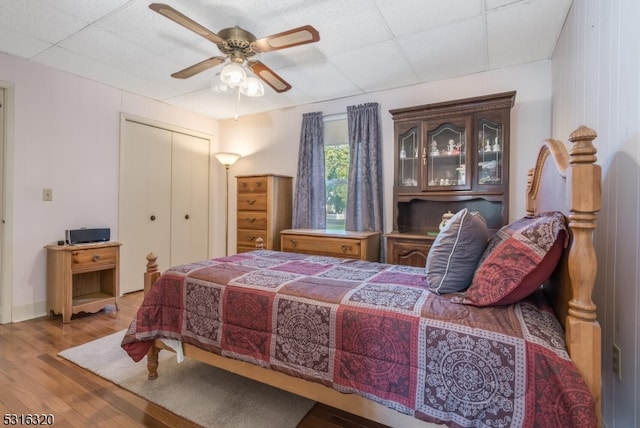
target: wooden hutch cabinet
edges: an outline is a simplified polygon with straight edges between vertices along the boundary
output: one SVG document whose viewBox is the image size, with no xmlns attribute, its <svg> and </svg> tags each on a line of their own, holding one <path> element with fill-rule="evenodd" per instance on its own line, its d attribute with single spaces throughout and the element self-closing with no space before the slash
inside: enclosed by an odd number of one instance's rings
<svg viewBox="0 0 640 428">
<path fill-rule="evenodd" d="M 490 234 L 494 233 L 508 221 L 509 191 L 509 154 L 510 112 L 517 94 L 513 91 L 485 96 L 392 110 L 395 146 L 393 209 L 393 231 L 385 235 L 387 243 L 387 263 L 417 266 L 425 266 L 428 252 L 439 230 L 442 215 L 450 211 L 454 213 L 464 208 L 480 212 L 487 222 Z"/>
</svg>

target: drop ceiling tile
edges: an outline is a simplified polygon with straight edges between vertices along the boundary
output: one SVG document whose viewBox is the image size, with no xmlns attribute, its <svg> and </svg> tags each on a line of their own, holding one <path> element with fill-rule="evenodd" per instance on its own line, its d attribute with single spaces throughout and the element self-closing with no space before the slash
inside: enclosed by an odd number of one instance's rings
<svg viewBox="0 0 640 428">
<path fill-rule="evenodd" d="M 60 47 L 96 62 L 106 64 L 113 68 L 121 70 L 126 70 L 130 67 L 138 63 L 151 55 L 149 52 L 135 45 L 104 29 L 93 26 L 84 30 L 81 35 L 75 35 L 60 43 Z"/>
<path fill-rule="evenodd" d="M 424 32 L 399 38 L 398 42 L 407 57 L 412 64 L 420 80 L 424 82 L 486 70 L 488 65 L 486 50 L 486 32 L 483 18 L 479 17 L 446 26 L 431 29 Z"/>
<path fill-rule="evenodd" d="M 532 0 L 532 1 L 520 3 L 516 6 L 503 8 L 487 14 L 487 24 L 489 67 L 497 68 L 551 58 L 558 37 L 571 2 L 570 0 Z M 541 31 L 539 23 L 545 19 L 554 31 Z"/>
<path fill-rule="evenodd" d="M 479 16 L 484 12 L 483 0 L 449 0 L 445 1 L 439 0 L 404 0 L 400 8 L 398 2 L 390 2 L 386 0 L 374 0 L 394 36 L 400 36 L 422 32 L 430 28 L 438 27 Z"/>
<path fill-rule="evenodd" d="M 38 1 L 10 0 L 4 0 L 0 2 L 0 27 L 13 29 L 19 32 L 50 43 L 56 43 L 75 33 L 83 28 L 88 23 L 76 17 L 63 12 L 53 7 L 49 4 Z"/>
<path fill-rule="evenodd" d="M 277 72 L 294 87 L 315 101 L 319 101 L 348 96 L 363 93 L 357 86 L 342 73 L 327 61 L 313 61 L 304 64 L 285 68 Z"/>
<path fill-rule="evenodd" d="M 394 41 L 385 41 L 378 44 L 365 47 L 349 52 L 341 53 L 330 57 L 331 63 L 364 92 L 370 92 L 415 84 L 419 82 L 412 66 Z"/>
<path fill-rule="evenodd" d="M 119 8 L 128 3 L 133 3 L 129 0 L 111 0 L 107 1 L 101 0 L 39 0 L 40 2 L 61 12 L 79 18 L 88 23 L 94 22 L 107 15 L 114 10 Z M 135 3 L 148 4 L 146 0 L 136 0 Z"/>
<path fill-rule="evenodd" d="M 8 53 L 13 55 L 27 58 L 31 58 L 49 48 L 51 44 L 34 37 L 13 30 L 7 27 L 3 26 L 0 29 L 0 52 Z"/>
</svg>

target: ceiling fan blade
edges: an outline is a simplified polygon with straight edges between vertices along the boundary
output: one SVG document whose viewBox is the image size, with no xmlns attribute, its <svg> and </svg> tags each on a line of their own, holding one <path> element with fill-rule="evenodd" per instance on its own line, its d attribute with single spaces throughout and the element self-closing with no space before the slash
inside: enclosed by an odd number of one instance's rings
<svg viewBox="0 0 640 428">
<path fill-rule="evenodd" d="M 215 33 L 211 31 L 194 21 L 168 5 L 160 3 L 153 3 L 148 6 L 156 12 L 183 26 L 188 29 L 196 33 L 210 41 L 216 44 L 223 42 L 224 40 Z"/>
<path fill-rule="evenodd" d="M 320 37 L 318 32 L 313 26 L 307 25 L 259 39 L 251 44 L 255 52 L 268 52 L 319 41 Z"/>
<path fill-rule="evenodd" d="M 225 57 L 218 56 L 210 58 L 172 74 L 171 76 L 175 78 L 184 79 L 191 77 L 203 71 L 213 67 L 225 61 Z"/>
<path fill-rule="evenodd" d="M 284 80 L 277 74 L 271 69 L 261 62 L 253 60 L 248 62 L 248 66 L 251 68 L 252 72 L 277 92 L 280 93 L 285 92 L 291 89 L 291 85 Z"/>
</svg>

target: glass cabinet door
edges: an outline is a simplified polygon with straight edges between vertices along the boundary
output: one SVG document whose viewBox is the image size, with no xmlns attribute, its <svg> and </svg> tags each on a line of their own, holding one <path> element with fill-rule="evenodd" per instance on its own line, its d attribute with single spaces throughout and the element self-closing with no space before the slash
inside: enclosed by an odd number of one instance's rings
<svg viewBox="0 0 640 428">
<path fill-rule="evenodd" d="M 468 150 L 467 131 L 468 126 L 465 122 L 458 123 L 443 123 L 434 129 L 427 132 L 424 151 L 424 159 L 426 163 L 426 186 L 428 190 L 470 189 L 470 179 L 467 173 L 468 163 L 467 148 Z"/>
<path fill-rule="evenodd" d="M 503 154 L 504 143 L 503 138 L 504 132 L 502 124 L 486 119 L 480 119 L 478 123 L 479 131 L 477 152 L 478 150 L 478 165 L 477 184 L 482 185 L 490 185 L 503 184 L 503 165 L 504 161 Z"/>
<path fill-rule="evenodd" d="M 419 126 L 411 126 L 406 132 L 398 134 L 397 156 L 398 162 L 398 185 L 402 187 L 418 187 L 419 159 Z"/>
</svg>

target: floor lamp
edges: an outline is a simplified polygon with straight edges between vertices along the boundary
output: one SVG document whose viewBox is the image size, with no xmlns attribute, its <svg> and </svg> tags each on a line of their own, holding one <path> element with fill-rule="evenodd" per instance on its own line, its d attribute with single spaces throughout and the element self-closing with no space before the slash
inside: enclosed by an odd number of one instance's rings
<svg viewBox="0 0 640 428">
<path fill-rule="evenodd" d="M 225 166 L 226 181 L 225 202 L 226 200 L 225 211 L 225 256 L 228 255 L 228 233 L 229 202 L 229 167 L 235 163 L 241 156 L 241 155 L 235 153 L 222 152 L 218 153 L 213 154 L 221 164 Z"/>
</svg>

